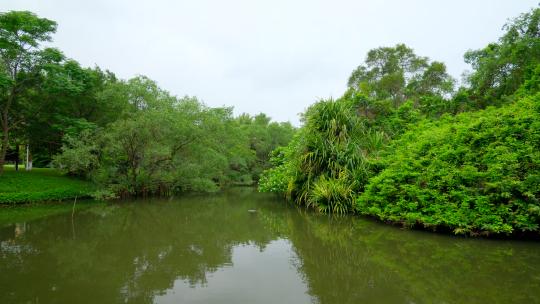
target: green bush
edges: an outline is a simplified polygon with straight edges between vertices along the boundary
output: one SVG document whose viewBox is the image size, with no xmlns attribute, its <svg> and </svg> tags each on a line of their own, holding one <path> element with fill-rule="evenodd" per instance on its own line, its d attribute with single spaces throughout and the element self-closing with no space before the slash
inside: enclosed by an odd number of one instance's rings
<svg viewBox="0 0 540 304">
<path fill-rule="evenodd" d="M 318 178 L 313 184 L 313 188 L 309 194 L 308 202 L 308 206 L 312 206 L 316 208 L 321 212 L 339 213 L 344 214 L 353 211 L 353 196 L 354 192 L 353 190 L 354 184 L 350 182 L 348 177 L 345 173 L 340 176 L 329 178 L 323 175 Z"/>
<path fill-rule="evenodd" d="M 260 176 L 259 185 L 259 191 L 263 192 L 286 193 L 288 188 L 288 184 L 292 173 L 292 169 L 289 163 L 286 162 L 287 156 L 291 151 L 290 147 L 279 147 L 271 152 L 270 162 L 273 167 L 264 171 Z"/>
<path fill-rule="evenodd" d="M 444 116 L 436 122 L 425 120 L 396 140 L 381 158 L 374 162 L 375 167 L 381 167 L 382 171 L 369 180 L 364 192 L 358 198 L 356 207 L 359 213 L 376 216 L 383 220 L 397 221 L 409 225 L 421 224 L 426 227 L 443 226 L 452 229 L 456 233 L 510 233 L 516 231 L 539 231 L 540 217 L 540 93 L 500 108 L 491 108 L 481 111 L 461 114 L 456 116 Z"/>
</svg>

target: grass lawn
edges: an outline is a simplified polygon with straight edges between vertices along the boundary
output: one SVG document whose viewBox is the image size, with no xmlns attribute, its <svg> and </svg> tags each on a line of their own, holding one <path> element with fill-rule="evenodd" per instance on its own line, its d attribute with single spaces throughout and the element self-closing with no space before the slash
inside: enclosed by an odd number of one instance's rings
<svg viewBox="0 0 540 304">
<path fill-rule="evenodd" d="M 0 204 L 12 204 L 62 200 L 86 197 L 94 190 L 93 185 L 89 182 L 62 175 L 57 170 L 46 168 L 35 168 L 30 171 L 25 171 L 24 168 L 15 171 L 13 166 L 5 166 L 3 175 L 0 175 Z"/>
</svg>

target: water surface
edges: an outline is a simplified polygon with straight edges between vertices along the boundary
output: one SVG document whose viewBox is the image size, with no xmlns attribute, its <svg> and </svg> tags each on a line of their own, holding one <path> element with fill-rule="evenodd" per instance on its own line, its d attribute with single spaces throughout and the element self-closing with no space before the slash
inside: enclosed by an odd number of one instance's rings
<svg viewBox="0 0 540 304">
<path fill-rule="evenodd" d="M 289 206 L 273 196 L 256 193 L 250 189 L 236 189 L 223 194 L 207 196 L 189 196 L 173 199 L 157 199 L 87 206 L 72 213 L 70 209 L 27 221 L 18 216 L 15 223 L 0 226 L 0 303 L 540 303 L 540 244 L 536 242 L 463 238 L 418 231 L 404 230 L 357 217 L 320 215 Z"/>
</svg>

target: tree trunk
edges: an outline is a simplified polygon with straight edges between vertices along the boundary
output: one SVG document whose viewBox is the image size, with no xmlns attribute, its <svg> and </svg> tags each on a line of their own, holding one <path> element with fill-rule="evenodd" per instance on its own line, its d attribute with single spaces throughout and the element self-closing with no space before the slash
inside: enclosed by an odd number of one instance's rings
<svg viewBox="0 0 540 304">
<path fill-rule="evenodd" d="M 8 122 L 10 108 L 13 101 L 15 97 L 16 91 L 15 86 L 11 88 L 11 91 L 7 98 L 6 103 L 1 114 L 1 120 L 3 136 L 2 137 L 2 142 L 0 150 L 0 174 L 2 174 L 4 170 L 5 159 L 9 142 L 9 120 Z"/>
<path fill-rule="evenodd" d="M 2 174 L 4 170 L 4 167 L 7 150 L 9 142 L 9 132 L 8 121 L 8 117 L 7 113 L 8 109 L 5 109 L 3 113 L 2 114 L 2 131 L 3 133 L 1 146 L 0 153 L 0 174 Z"/>
<path fill-rule="evenodd" d="M 20 149 L 20 148 L 19 144 L 16 144 L 16 150 L 15 155 L 16 153 L 15 160 L 15 171 L 18 171 L 19 165 Z"/>
</svg>

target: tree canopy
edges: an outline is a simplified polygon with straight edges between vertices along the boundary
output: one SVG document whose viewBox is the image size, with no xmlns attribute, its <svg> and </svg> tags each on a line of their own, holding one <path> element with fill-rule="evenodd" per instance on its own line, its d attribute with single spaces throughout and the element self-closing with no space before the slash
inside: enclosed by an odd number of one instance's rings
<svg viewBox="0 0 540 304">
<path fill-rule="evenodd" d="M 5 13 L 0 13 L 0 123 L 2 127 L 2 138 L 0 152 L 0 173 L 2 172 L 9 143 L 9 135 L 11 131 L 27 119 L 22 113 L 30 106 L 22 95 L 39 85 L 50 63 L 62 61 L 62 56 L 57 50 L 40 48 L 40 43 L 51 40 L 51 36 L 56 30 L 56 22 L 44 18 L 40 18 L 28 11 L 12 11 Z"/>
<path fill-rule="evenodd" d="M 353 90 L 363 95 L 365 99 L 381 100 L 390 99 L 396 107 L 409 99 L 417 99 L 422 96 L 430 95 L 443 96 L 453 91 L 454 81 L 446 71 L 446 67 L 444 63 L 435 61 L 431 63 L 428 58 L 416 55 L 412 49 L 403 44 L 398 44 L 393 47 L 381 47 L 369 51 L 365 60 L 365 63 L 357 67 L 352 73 L 348 81 L 348 87 Z"/>
</svg>

